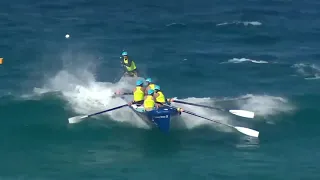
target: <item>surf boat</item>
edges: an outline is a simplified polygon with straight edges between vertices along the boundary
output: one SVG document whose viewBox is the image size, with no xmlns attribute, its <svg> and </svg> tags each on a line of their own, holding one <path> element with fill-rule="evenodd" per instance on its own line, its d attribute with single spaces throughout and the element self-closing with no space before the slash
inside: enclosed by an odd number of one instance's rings
<svg viewBox="0 0 320 180">
<path fill-rule="evenodd" d="M 167 106 L 160 107 L 150 111 L 145 111 L 144 107 L 142 105 L 140 106 L 135 104 L 131 104 L 133 105 L 127 106 L 131 109 L 145 122 L 149 125 L 153 127 L 157 127 L 160 131 L 165 132 L 169 132 L 172 118 L 178 117 L 178 116 L 182 113 L 178 111 L 178 109 L 173 107 Z"/>
</svg>

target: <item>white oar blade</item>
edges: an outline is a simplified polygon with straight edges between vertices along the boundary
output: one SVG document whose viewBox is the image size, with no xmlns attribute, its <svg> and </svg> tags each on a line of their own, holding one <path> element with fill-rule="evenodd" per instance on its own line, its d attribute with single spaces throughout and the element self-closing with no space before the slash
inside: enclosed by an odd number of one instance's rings
<svg viewBox="0 0 320 180">
<path fill-rule="evenodd" d="M 240 132 L 249 136 L 256 137 L 260 136 L 259 135 L 259 132 L 258 131 L 243 127 L 233 127 L 236 129 Z"/>
<path fill-rule="evenodd" d="M 81 121 L 88 117 L 87 115 L 85 116 L 77 116 L 69 118 L 68 120 L 70 124 L 82 122 Z"/>
<path fill-rule="evenodd" d="M 249 118 L 254 118 L 254 112 L 242 110 L 229 110 L 229 112 L 238 116 Z"/>
</svg>

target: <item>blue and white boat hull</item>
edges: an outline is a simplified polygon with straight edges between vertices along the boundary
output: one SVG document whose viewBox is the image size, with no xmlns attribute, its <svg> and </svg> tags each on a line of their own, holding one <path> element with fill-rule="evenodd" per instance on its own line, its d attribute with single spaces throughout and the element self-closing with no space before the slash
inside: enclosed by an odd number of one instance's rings
<svg viewBox="0 0 320 180">
<path fill-rule="evenodd" d="M 134 104 L 130 106 L 129 106 L 132 110 L 148 124 L 152 126 L 156 126 L 160 131 L 165 132 L 169 132 L 172 118 L 176 117 L 181 114 L 180 113 L 176 108 L 170 107 L 161 107 L 157 109 L 150 111 L 145 111 L 143 106 L 138 106 Z"/>
</svg>

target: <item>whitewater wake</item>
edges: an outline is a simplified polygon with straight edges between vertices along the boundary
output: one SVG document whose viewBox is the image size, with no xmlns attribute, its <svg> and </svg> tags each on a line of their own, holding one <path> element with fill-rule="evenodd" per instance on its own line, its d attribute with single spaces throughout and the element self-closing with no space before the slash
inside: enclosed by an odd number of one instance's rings
<svg viewBox="0 0 320 180">
<path fill-rule="evenodd" d="M 93 113 L 128 103 L 120 98 L 112 98 L 112 95 L 118 90 L 129 91 L 134 88 L 136 79 L 130 78 L 123 78 L 116 82 L 98 82 L 94 74 L 89 70 L 82 66 L 81 71 L 76 71 L 65 69 L 59 71 L 52 77 L 47 80 L 43 87 L 34 89 L 34 93 L 38 95 L 49 92 L 60 92 L 61 96 L 68 104 L 68 108 L 78 115 L 84 115 Z M 211 98 L 198 98 L 192 97 L 180 100 L 194 103 L 205 104 L 219 107 L 221 101 L 230 101 L 232 106 L 245 110 L 254 111 L 257 116 L 267 116 L 292 110 L 290 103 L 282 97 L 251 95 L 240 96 L 242 97 L 217 99 Z M 131 124 L 135 127 L 142 128 L 151 128 L 130 109 L 126 107 L 121 109 L 120 109 L 96 116 L 95 118 L 102 120 L 111 120 L 119 122 L 125 122 Z M 223 123 L 233 124 L 238 117 L 228 113 L 197 107 L 173 103 L 173 105 L 177 106 Z M 230 129 L 203 119 L 183 113 L 181 117 L 183 128 L 188 129 L 192 129 L 201 126 L 207 126 L 219 129 L 223 131 L 230 131 Z"/>
<path fill-rule="evenodd" d="M 80 76 L 76 74 L 71 74 L 67 71 L 63 70 L 58 73 L 52 78 L 48 82 L 43 88 L 36 89 L 35 93 L 40 93 L 58 91 L 62 93 L 62 98 L 68 102 L 69 107 L 77 114 L 90 114 L 127 103 L 120 98 L 113 98 L 111 97 L 116 90 L 123 89 L 129 90 L 134 87 L 135 79 L 122 79 L 118 82 L 114 83 L 108 82 L 97 82 L 94 77 L 90 72 L 81 72 L 86 76 Z M 180 100 L 196 103 L 214 106 L 219 106 L 219 102 L 224 101 L 231 101 L 234 105 L 240 109 L 254 111 L 257 116 L 267 116 L 291 110 L 293 110 L 286 99 L 280 97 L 264 96 L 246 95 L 236 98 L 230 99 L 196 98 L 192 97 Z M 118 110 L 113 111 L 97 116 L 98 119 L 112 119 L 113 121 L 124 122 L 131 124 L 136 127 L 141 128 L 150 128 L 147 124 L 128 108 L 123 108 Z M 237 117 L 228 113 L 218 111 L 209 109 L 173 103 L 172 104 L 174 105 L 196 113 L 198 114 L 224 123 L 233 124 Z M 201 126 L 209 126 L 224 131 L 230 131 L 230 129 L 215 123 L 183 113 L 181 119 L 185 129 L 192 129 Z M 106 118 L 107 115 L 111 118 Z"/>
</svg>

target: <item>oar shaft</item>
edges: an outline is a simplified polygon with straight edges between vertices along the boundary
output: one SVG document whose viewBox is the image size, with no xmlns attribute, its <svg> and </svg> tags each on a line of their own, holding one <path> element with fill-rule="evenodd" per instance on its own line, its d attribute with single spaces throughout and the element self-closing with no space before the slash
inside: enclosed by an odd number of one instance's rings
<svg viewBox="0 0 320 180">
<path fill-rule="evenodd" d="M 208 118 L 204 117 L 189 111 L 182 111 L 184 112 L 204 119 L 210 121 L 223 125 L 228 126 L 228 127 L 233 128 L 242 133 L 248 135 L 248 136 L 257 137 L 259 136 L 259 132 L 258 131 L 243 127 L 238 127 L 227 124 L 222 123 Z"/>
<path fill-rule="evenodd" d="M 229 127 L 234 128 L 233 126 L 227 124 L 221 123 L 221 122 L 210 119 L 197 114 L 190 111 L 184 110 L 183 108 L 182 112 L 184 112 L 188 114 L 193 115 L 197 117 L 202 118 L 209 121 L 224 125 Z M 167 107 L 172 107 L 178 109 L 178 108 L 173 106 L 169 106 Z"/>
<path fill-rule="evenodd" d="M 232 126 L 232 125 L 222 123 L 218 121 L 213 120 L 202 116 L 192 112 L 184 110 L 181 111 L 191 115 L 207 120 L 213 122 L 233 128 L 240 132 L 249 136 L 257 137 L 259 136 L 259 132 L 248 128 Z M 177 109 L 178 108 L 170 105 L 167 107 L 172 107 Z"/>
<path fill-rule="evenodd" d="M 227 111 L 225 109 L 217 108 L 205 105 L 203 105 L 192 103 L 181 101 L 173 99 L 170 101 L 179 103 L 183 104 L 192 105 L 200 107 L 208 108 L 213 109 L 224 111 Z"/>
<path fill-rule="evenodd" d="M 233 128 L 233 126 L 226 124 L 222 123 L 218 121 L 213 120 L 202 116 L 189 111 L 184 110 L 182 111 L 188 114 L 196 116 L 207 120 L 210 121 L 220 124 Z"/>
<path fill-rule="evenodd" d="M 109 109 L 99 112 L 88 115 L 88 117 L 89 117 L 100 114 L 110 111 L 118 109 L 129 105 L 127 104 L 125 104 L 123 105 Z"/>
<path fill-rule="evenodd" d="M 95 113 L 87 115 L 77 116 L 69 118 L 68 119 L 69 123 L 78 123 L 87 118 L 92 116 L 104 113 L 110 111 L 118 109 L 129 105 L 127 104 L 125 104 L 123 105 L 109 109 Z"/>
<path fill-rule="evenodd" d="M 183 104 L 192 105 L 200 107 L 208 108 L 222 111 L 228 111 L 228 112 L 233 114 L 239 116 L 247 118 L 254 118 L 254 112 L 243 110 L 230 110 L 219 108 L 217 108 L 209 106 L 203 105 L 192 103 L 181 101 L 173 99 L 171 99 L 171 102 L 175 102 Z"/>
</svg>

